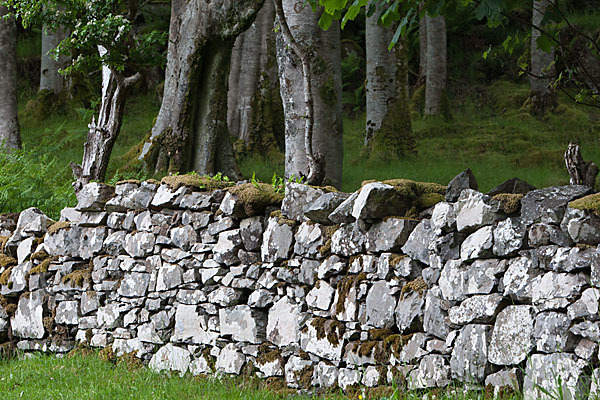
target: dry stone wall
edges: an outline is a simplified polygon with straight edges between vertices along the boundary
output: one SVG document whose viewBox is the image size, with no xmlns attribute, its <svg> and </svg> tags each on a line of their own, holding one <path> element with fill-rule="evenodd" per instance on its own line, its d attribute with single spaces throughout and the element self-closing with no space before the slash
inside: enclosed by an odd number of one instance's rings
<svg viewBox="0 0 600 400">
<path fill-rule="evenodd" d="M 570 202 L 592 193 L 586 186 L 569 186 L 530 191 L 527 195 L 502 194 L 491 197 L 469 188 L 472 184 L 464 176 L 449 186 L 445 202 L 439 187 L 421 187 L 408 181 L 371 182 L 352 195 L 288 182 L 282 207 L 249 207 L 247 197 L 229 189 L 204 192 L 185 186 L 174 188 L 154 182 L 124 182 L 114 187 L 89 183 L 78 196 L 78 207 L 63 210 L 61 222 L 55 223 L 34 207 L 22 212 L 17 219 L 0 218 L 2 252 L 0 263 L 0 341 L 26 351 L 68 352 L 78 345 L 111 349 L 118 354 L 133 353 L 157 370 L 171 370 L 198 375 L 255 373 L 262 377 L 284 380 L 289 387 L 306 389 L 404 384 L 410 389 L 435 388 L 458 382 L 496 390 L 522 390 L 526 399 L 548 398 L 562 390 L 562 398 L 573 399 L 597 389 L 598 365 L 600 274 L 600 223 L 597 214 L 569 207 Z"/>
</svg>

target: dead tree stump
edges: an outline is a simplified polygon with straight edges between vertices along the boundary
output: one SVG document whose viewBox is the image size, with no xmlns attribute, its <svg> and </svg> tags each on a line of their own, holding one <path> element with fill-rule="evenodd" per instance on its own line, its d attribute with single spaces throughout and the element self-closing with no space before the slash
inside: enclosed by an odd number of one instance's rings
<svg viewBox="0 0 600 400">
<path fill-rule="evenodd" d="M 581 154 L 580 149 L 578 144 L 571 142 L 568 146 L 564 156 L 567 170 L 568 170 L 570 177 L 570 184 L 575 185 L 584 185 L 593 188 L 594 190 L 595 186 L 596 177 L 600 169 L 591 161 L 584 161 Z"/>
</svg>

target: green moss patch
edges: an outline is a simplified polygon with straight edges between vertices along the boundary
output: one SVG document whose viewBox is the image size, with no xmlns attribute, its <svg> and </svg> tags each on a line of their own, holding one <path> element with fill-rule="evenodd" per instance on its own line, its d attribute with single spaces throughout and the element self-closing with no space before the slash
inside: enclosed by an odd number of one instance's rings
<svg viewBox="0 0 600 400">
<path fill-rule="evenodd" d="M 366 279 L 366 273 L 360 273 L 362 274 L 348 276 L 341 280 L 337 285 L 337 289 L 338 299 L 335 308 L 337 314 L 342 314 L 345 310 L 345 301 L 349 293 L 352 288 L 357 286 L 359 282 L 360 282 Z"/>
<path fill-rule="evenodd" d="M 519 211 L 521 206 L 521 200 L 524 195 L 522 194 L 508 194 L 504 193 L 502 194 L 498 194 L 492 197 L 493 200 L 500 202 L 503 211 L 507 214 L 513 214 Z"/>
<path fill-rule="evenodd" d="M 422 277 L 419 277 L 414 280 L 409 282 L 401 288 L 401 300 L 405 294 L 413 292 L 417 293 L 421 296 L 426 292 L 428 288 L 427 284 Z"/>
<path fill-rule="evenodd" d="M 245 213 L 249 216 L 252 216 L 264 214 L 266 208 L 274 206 L 279 207 L 283 200 L 284 194 L 275 191 L 272 185 L 261 183 L 247 183 L 245 184 L 239 185 L 226 189 L 231 193 L 237 196 L 241 201 L 243 205 Z"/>
<path fill-rule="evenodd" d="M 162 178 L 161 183 L 167 185 L 172 190 L 176 190 L 183 186 L 189 187 L 205 191 L 212 191 L 220 189 L 224 189 L 233 186 L 232 182 L 217 179 L 192 173 L 192 174 L 166 176 Z"/>
<path fill-rule="evenodd" d="M 70 273 L 64 276 L 62 280 L 63 284 L 71 283 L 75 287 L 83 287 L 84 282 L 90 282 L 91 276 L 91 268 L 86 269 L 77 270 Z"/>
<path fill-rule="evenodd" d="M 17 265 L 17 260 L 14 258 L 4 254 L 0 254 L 0 268 L 4 268 L 12 266 Z"/>
<path fill-rule="evenodd" d="M 71 224 L 69 223 L 71 222 L 63 221 L 59 221 L 61 222 L 56 222 L 49 227 L 47 231 L 47 235 L 52 235 L 58 232 L 59 230 L 64 229 L 69 229 Z"/>
<path fill-rule="evenodd" d="M 0 276 L 0 285 L 5 285 L 9 286 L 9 281 L 12 270 L 14 267 L 14 265 L 10 265 Z"/>
<path fill-rule="evenodd" d="M 394 187 L 395 191 L 399 194 L 401 201 L 404 206 L 405 213 L 396 217 L 406 217 L 415 218 L 422 211 L 431 207 L 445 199 L 446 186 L 437 183 L 425 182 L 421 182 L 405 179 L 392 179 L 381 182 Z M 362 181 L 362 187 L 369 183 L 378 182 L 374 180 Z"/>
<path fill-rule="evenodd" d="M 285 224 L 291 227 L 293 227 L 297 225 L 297 221 L 292 219 L 289 219 L 283 216 L 281 210 L 276 210 L 272 212 L 271 211 L 270 217 L 272 218 L 276 218 L 278 219 L 278 223 L 279 225 L 283 225 Z"/>
<path fill-rule="evenodd" d="M 589 195 L 579 199 L 573 201 L 568 204 L 569 207 L 580 210 L 590 212 L 600 217 L 600 193 L 595 194 Z"/>
<path fill-rule="evenodd" d="M 339 345 L 342 336 L 345 331 L 344 323 L 334 320 L 330 320 L 323 318 L 317 317 L 312 320 L 311 325 L 315 328 L 317 335 L 317 339 L 321 340 L 326 338 L 333 346 Z"/>
</svg>

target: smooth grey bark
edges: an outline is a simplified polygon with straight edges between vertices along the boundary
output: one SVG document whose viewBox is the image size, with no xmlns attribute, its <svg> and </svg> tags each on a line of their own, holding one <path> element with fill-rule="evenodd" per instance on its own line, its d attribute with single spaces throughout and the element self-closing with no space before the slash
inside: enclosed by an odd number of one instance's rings
<svg viewBox="0 0 600 400">
<path fill-rule="evenodd" d="M 273 25 L 275 14 L 273 1 L 265 1 L 252 26 L 237 38 L 232 55 L 232 69 L 229 80 L 228 119 L 228 125 L 232 134 L 248 144 L 250 139 L 255 110 L 253 103 L 263 80 L 276 76 L 276 65 L 269 62 L 269 43 L 274 41 Z"/>
<path fill-rule="evenodd" d="M 63 90 L 65 86 L 65 79 L 58 71 L 65 66 L 66 62 L 64 55 L 57 60 L 49 55 L 49 52 L 55 49 L 62 40 L 66 37 L 67 33 L 62 28 L 53 29 L 44 25 L 42 32 L 42 44 L 41 57 L 40 80 L 40 85 L 39 90 L 50 90 L 59 95 Z"/>
<path fill-rule="evenodd" d="M 530 48 L 531 58 L 530 79 L 529 77 L 531 91 L 532 109 L 533 114 L 538 115 L 544 115 L 545 112 L 556 105 L 556 95 L 550 86 L 555 74 L 554 61 L 554 48 L 548 53 L 537 46 L 537 39 L 543 34 L 535 27 L 540 27 L 547 9 L 551 2 L 547 0 L 533 0 L 533 4 L 531 42 Z"/>
<path fill-rule="evenodd" d="M 172 5 L 167 62 L 163 101 L 149 140 L 144 144 L 140 157 L 148 167 L 157 171 L 182 172 L 193 170 L 201 174 L 212 174 L 219 171 L 233 178 L 239 176 L 227 127 L 227 96 L 232 47 L 237 36 L 249 27 L 253 21 L 264 0 L 226 0 L 219 2 L 208 2 L 201 0 L 173 0 Z"/>
<path fill-rule="evenodd" d="M 311 178 L 311 174 L 319 177 L 320 184 L 330 184 L 340 188 L 342 179 L 343 144 L 342 138 L 341 71 L 341 50 L 339 25 L 335 23 L 326 31 L 321 30 L 318 25 L 321 12 L 313 13 L 310 7 L 300 0 L 284 0 L 282 4 L 289 31 L 298 46 L 305 52 L 310 78 L 305 83 L 306 67 L 283 33 L 284 29 L 277 30 L 277 61 L 279 69 L 280 89 L 285 118 L 285 174 L 287 178 L 293 175 Z M 319 171 L 310 170 L 310 148 Z M 307 123 L 312 118 L 312 125 L 309 133 Z M 312 96 L 307 96 L 307 88 L 312 92 Z M 312 106 L 312 116 L 307 112 Z M 312 105 L 307 100 L 312 98 Z"/>
<path fill-rule="evenodd" d="M 441 16 L 433 17 L 427 14 L 426 16 L 427 34 L 427 64 L 425 98 L 425 110 L 424 114 L 428 116 L 437 116 L 442 115 L 445 101 L 447 77 L 447 42 L 445 17 Z"/>
<path fill-rule="evenodd" d="M 417 86 L 422 86 L 420 85 L 425 84 L 427 68 L 427 20 L 424 14 L 419 20 L 419 68 Z"/>
<path fill-rule="evenodd" d="M 9 13 L 6 7 L 0 5 L 0 115 L 0 148 L 14 149 L 21 148 L 21 141 L 17 107 L 17 85 L 16 62 L 16 47 L 17 43 L 16 30 L 16 22 L 12 19 L 3 19 Z"/>
<path fill-rule="evenodd" d="M 94 118 L 88 127 L 87 139 L 85 143 L 82 164 L 78 165 L 74 163 L 70 163 L 75 179 L 73 186 L 76 194 L 88 183 L 92 181 L 104 181 L 112 149 L 120 132 L 125 106 L 129 90 L 142 79 L 141 73 L 125 78 L 106 67 L 103 67 L 103 77 L 101 105 L 98 118 Z M 106 51 L 100 48 L 100 52 Z"/>
<path fill-rule="evenodd" d="M 378 22 L 381 13 L 377 13 L 370 17 L 366 17 L 366 67 L 367 71 L 366 92 L 366 130 L 364 148 L 364 152 L 366 156 L 382 159 L 393 159 L 405 154 L 414 150 L 414 141 L 409 113 L 408 64 L 405 40 L 401 38 L 391 51 L 387 50 L 396 29 L 381 26 Z"/>
</svg>

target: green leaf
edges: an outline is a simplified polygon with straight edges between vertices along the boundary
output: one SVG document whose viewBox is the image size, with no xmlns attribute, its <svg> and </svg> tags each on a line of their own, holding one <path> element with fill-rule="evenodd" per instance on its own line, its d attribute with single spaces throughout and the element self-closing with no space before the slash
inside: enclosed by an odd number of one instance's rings
<svg viewBox="0 0 600 400">
<path fill-rule="evenodd" d="M 323 12 L 321 16 L 318 23 L 320 28 L 325 31 L 328 30 L 332 23 L 333 17 L 332 15 L 327 12 Z"/>
<path fill-rule="evenodd" d="M 536 44 L 538 48 L 547 53 L 551 52 L 554 45 L 554 43 L 551 38 L 547 35 L 545 34 L 541 34 L 536 40 Z"/>
</svg>

